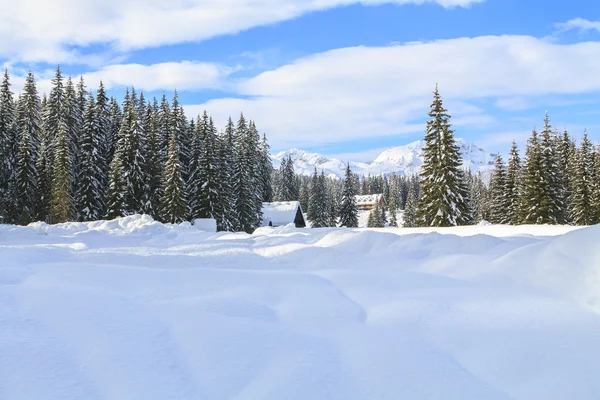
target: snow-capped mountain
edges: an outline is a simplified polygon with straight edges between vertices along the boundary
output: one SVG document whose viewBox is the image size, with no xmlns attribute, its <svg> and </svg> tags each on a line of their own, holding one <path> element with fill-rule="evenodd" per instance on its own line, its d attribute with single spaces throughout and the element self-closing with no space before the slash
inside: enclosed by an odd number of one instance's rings
<svg viewBox="0 0 600 400">
<path fill-rule="evenodd" d="M 424 141 L 420 140 L 406 145 L 390 148 L 384 151 L 372 162 L 350 162 L 352 171 L 360 175 L 375 175 L 384 174 L 388 175 L 394 172 L 401 174 L 419 174 L 423 160 L 423 153 Z M 333 158 L 329 158 L 321 154 L 308 152 L 297 149 L 290 150 L 278 153 L 272 156 L 274 168 L 279 168 L 281 161 L 291 155 L 296 173 L 308 176 L 312 175 L 315 167 L 319 170 L 323 170 L 327 176 L 343 178 L 345 173 L 346 162 Z M 489 153 L 474 144 L 463 139 L 457 138 L 455 143 L 459 146 L 464 167 L 470 168 L 474 172 L 489 173 L 494 167 L 496 154 Z"/>
</svg>

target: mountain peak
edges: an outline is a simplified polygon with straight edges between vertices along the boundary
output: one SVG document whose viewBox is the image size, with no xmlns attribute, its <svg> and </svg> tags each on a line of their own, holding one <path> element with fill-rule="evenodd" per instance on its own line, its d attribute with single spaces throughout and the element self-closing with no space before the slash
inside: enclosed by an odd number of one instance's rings
<svg viewBox="0 0 600 400">
<path fill-rule="evenodd" d="M 360 175 L 388 175 L 395 172 L 401 175 L 419 174 L 423 161 L 423 153 L 424 141 L 420 140 L 404 145 L 390 148 L 385 150 L 371 163 L 357 162 L 350 162 L 352 171 Z M 304 175 L 312 175 L 315 167 L 319 170 L 323 170 L 326 175 L 339 178 L 343 178 L 345 174 L 346 163 L 334 158 L 330 158 L 318 153 L 313 153 L 295 148 L 272 155 L 274 168 L 278 168 L 284 158 L 291 157 L 297 173 Z M 494 168 L 496 154 L 489 153 L 472 143 L 461 138 L 457 138 L 455 144 L 459 147 L 464 167 L 469 168 L 474 172 L 487 173 Z"/>
</svg>

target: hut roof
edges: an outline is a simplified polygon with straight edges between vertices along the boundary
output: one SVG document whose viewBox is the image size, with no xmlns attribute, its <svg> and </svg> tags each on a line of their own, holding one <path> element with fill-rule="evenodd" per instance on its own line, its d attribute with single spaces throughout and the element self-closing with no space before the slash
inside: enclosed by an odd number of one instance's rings
<svg viewBox="0 0 600 400">
<path fill-rule="evenodd" d="M 263 215 L 262 226 L 268 226 L 270 221 L 273 226 L 280 226 L 289 224 L 294 222 L 298 209 L 302 212 L 301 206 L 299 201 L 290 201 L 286 202 L 280 202 L 262 203 L 262 211 Z"/>
<path fill-rule="evenodd" d="M 355 199 L 357 206 L 366 205 L 375 205 L 379 203 L 383 197 L 383 194 L 373 194 L 371 195 L 357 195 L 356 194 Z"/>
</svg>

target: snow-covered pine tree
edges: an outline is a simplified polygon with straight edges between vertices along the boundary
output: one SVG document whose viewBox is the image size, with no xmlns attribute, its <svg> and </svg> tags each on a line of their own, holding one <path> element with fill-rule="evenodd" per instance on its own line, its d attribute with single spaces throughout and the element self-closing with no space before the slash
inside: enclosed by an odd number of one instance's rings
<svg viewBox="0 0 600 400">
<path fill-rule="evenodd" d="M 122 157 L 121 152 L 117 150 L 115 152 L 110 165 L 110 170 L 108 178 L 108 184 L 106 190 L 107 195 L 106 198 L 106 218 L 111 219 L 117 218 L 127 214 L 125 200 L 126 190 L 122 167 Z"/>
<path fill-rule="evenodd" d="M 327 227 L 338 227 L 338 217 L 339 213 L 338 206 L 339 201 L 336 189 L 333 186 L 329 188 L 327 198 Z"/>
<path fill-rule="evenodd" d="M 571 206 L 570 211 L 570 216 L 573 224 L 578 225 L 590 225 L 595 223 L 596 210 L 593 207 L 593 179 L 595 162 L 594 149 L 592 144 L 589 140 L 586 132 L 585 132 L 579 148 L 576 154 L 575 162 L 576 164 L 571 197 L 570 202 Z"/>
<path fill-rule="evenodd" d="M 273 202 L 273 194 L 272 183 L 271 179 L 273 172 L 273 168 L 270 156 L 270 148 L 265 134 L 264 133 L 260 148 L 260 174 L 261 196 L 263 202 Z"/>
<path fill-rule="evenodd" d="M 49 146 L 46 138 L 44 134 L 41 134 L 37 148 L 36 173 L 36 183 L 35 187 L 36 191 L 34 204 L 35 218 L 37 220 L 50 222 L 49 217 L 51 212 L 50 208 L 51 204 L 51 200 L 52 178 L 50 169 L 53 164 L 49 158 Z"/>
<path fill-rule="evenodd" d="M 559 170 L 560 165 L 555 146 L 556 142 L 554 132 L 550 124 L 548 113 L 546 113 L 544 120 L 544 127 L 541 133 L 540 143 L 541 147 L 541 172 L 544 182 L 543 188 L 545 191 L 544 196 L 547 203 L 542 205 L 541 210 L 543 223 L 555 224 L 564 223 L 566 214 L 562 200 L 564 196 L 562 185 L 562 171 Z"/>
<path fill-rule="evenodd" d="M 15 201 L 19 204 L 16 204 L 15 216 L 16 222 L 25 225 L 35 220 L 34 203 L 36 191 L 37 170 L 36 172 L 37 143 L 39 140 L 41 128 L 40 113 L 40 102 L 33 73 L 29 72 L 27 76 L 24 89 L 19 99 L 17 111 L 17 126 L 19 138 L 19 146 L 17 155 L 15 177 Z"/>
<path fill-rule="evenodd" d="M 495 168 L 492 174 L 490 184 L 490 222 L 496 224 L 504 224 L 508 223 L 508 219 L 507 210 L 508 208 L 506 192 L 506 186 L 507 176 L 504 163 L 500 154 L 497 154 Z"/>
<path fill-rule="evenodd" d="M 236 157 L 235 134 L 235 127 L 231 118 L 229 118 L 225 131 L 219 138 L 220 144 L 220 157 L 221 163 L 219 172 L 220 196 L 220 201 L 222 205 L 222 216 L 217 222 L 217 229 L 220 231 L 234 231 L 237 221 L 237 215 L 235 209 L 236 201 L 233 178 L 235 173 Z"/>
<path fill-rule="evenodd" d="M 108 164 L 111 165 L 115 153 L 119 136 L 118 134 L 121 128 L 121 124 L 123 117 L 121 109 L 117 100 L 113 97 L 111 97 L 109 103 L 109 128 L 107 132 L 106 144 L 107 152 L 106 159 Z"/>
<path fill-rule="evenodd" d="M 409 185 L 407 199 L 403 214 L 403 227 L 415 227 L 418 225 L 417 214 L 417 205 L 418 201 L 414 185 Z"/>
<path fill-rule="evenodd" d="M 560 172 L 560 201 L 563 206 L 563 217 L 562 223 L 570 223 L 570 207 L 569 200 L 571 196 L 571 183 L 570 181 L 571 177 L 568 172 L 569 168 L 570 149 L 573 141 L 570 136 L 566 128 L 565 128 L 562 135 L 556 134 L 555 137 L 556 144 L 555 146 L 558 159 L 558 169 Z"/>
<path fill-rule="evenodd" d="M 147 137 L 145 149 L 146 171 L 146 179 L 144 201 L 144 212 L 156 219 L 160 219 L 160 201 L 162 193 L 163 159 L 162 157 L 163 151 L 160 147 L 162 139 L 160 134 L 158 120 L 158 104 L 155 97 L 153 103 L 148 105 L 146 112 Z"/>
<path fill-rule="evenodd" d="M 99 167 L 102 175 L 98 177 L 101 187 L 102 193 L 105 193 L 108 180 L 108 169 L 110 162 L 110 148 L 111 126 L 110 119 L 109 100 L 106 94 L 102 81 L 101 80 L 97 92 L 94 113 L 96 119 L 99 132 L 98 138 L 99 142 L 97 151 L 100 153 L 99 162 L 101 163 Z"/>
<path fill-rule="evenodd" d="M 520 223 L 519 208 L 519 188 L 520 184 L 521 162 L 517 145 L 515 141 L 513 141 L 511 147 L 506 176 L 505 194 L 506 202 L 506 220 L 508 224 L 516 225 Z"/>
<path fill-rule="evenodd" d="M 220 166 L 217 131 L 211 118 L 207 124 L 200 156 L 199 159 L 199 180 L 197 184 L 200 186 L 198 202 L 198 214 L 200 218 L 213 218 L 216 220 L 220 220 L 223 214 L 220 192 L 220 186 L 218 180 L 219 176 L 218 173 Z"/>
<path fill-rule="evenodd" d="M 420 226 L 452 226 L 472 223 L 472 213 L 469 207 L 469 193 L 464 181 L 459 149 L 456 145 L 449 121 L 450 117 L 444 108 L 437 86 L 434 92 L 434 99 L 429 114 L 430 119 L 427 123 L 427 132 L 425 136 L 424 161 L 421 173 L 421 194 L 418 207 L 418 218 Z"/>
<path fill-rule="evenodd" d="M 540 140 L 537 131 L 534 129 L 527 143 L 525 164 L 522 169 L 519 200 L 520 218 L 520 224 L 539 224 L 552 223 L 548 219 L 548 205 L 550 201 L 547 197 L 548 191 L 546 187 L 547 183 L 543 176 L 542 167 L 542 152 Z"/>
<path fill-rule="evenodd" d="M 177 134 L 171 135 L 164 174 L 163 183 L 162 212 L 162 218 L 164 222 L 173 223 L 178 223 L 183 222 L 188 214 L 185 185 L 182 172 L 182 167 L 179 158 L 180 151 L 178 150 Z"/>
<path fill-rule="evenodd" d="M 10 87 L 10 78 L 7 70 L 5 70 L 2 82 L 0 86 L 0 213 L 3 222 L 13 222 L 13 200 L 14 196 L 11 183 L 14 179 L 15 167 L 15 156 L 18 150 L 14 124 L 15 118 L 15 107 L 12 93 Z"/>
<path fill-rule="evenodd" d="M 594 155 L 594 161 L 592 179 L 592 208 L 594 215 L 592 222 L 594 224 L 600 223 L 600 146 L 597 146 L 596 151 Z"/>
<path fill-rule="evenodd" d="M 170 135 L 177 135 L 177 141 L 180 154 L 180 160 L 182 171 L 183 180 L 188 181 L 189 177 L 189 155 L 191 143 L 191 137 L 187 120 L 182 107 L 179 102 L 178 94 L 175 90 L 172 102 L 170 118 Z"/>
<path fill-rule="evenodd" d="M 306 212 L 309 208 L 309 200 L 310 196 L 309 185 L 306 181 L 303 180 L 300 186 L 299 196 L 299 200 L 302 208 L 302 210 Z"/>
<path fill-rule="evenodd" d="M 66 132 L 66 138 L 68 155 L 70 162 L 70 183 L 72 186 L 70 190 L 71 194 L 77 194 L 77 177 L 80 175 L 78 170 L 81 163 L 80 156 L 80 144 L 83 121 L 82 111 L 80 108 L 77 92 L 70 76 L 69 76 L 65 85 L 64 108 L 64 120 Z M 76 196 L 72 196 L 72 200 L 77 202 Z"/>
<path fill-rule="evenodd" d="M 386 225 L 382 218 L 382 212 L 379 203 L 377 203 L 376 207 L 372 210 L 370 211 L 368 221 L 367 227 L 370 228 L 382 228 Z"/>
<path fill-rule="evenodd" d="M 298 200 L 299 195 L 296 189 L 296 178 L 294 168 L 294 164 L 290 156 L 283 159 L 281 164 L 280 171 L 280 188 L 279 193 L 281 200 L 279 201 L 294 201 Z"/>
<path fill-rule="evenodd" d="M 92 94 L 89 94 L 84 111 L 84 118 L 83 127 L 80 140 L 80 152 L 79 159 L 81 163 L 78 170 L 76 203 L 77 207 L 77 214 L 80 220 L 85 221 L 92 221 L 101 219 L 105 215 L 104 192 L 104 187 L 103 183 L 105 179 L 104 170 L 106 164 L 101 151 L 103 134 L 101 125 L 101 119 L 97 118 L 96 111 L 96 102 Z"/>
<path fill-rule="evenodd" d="M 125 98 L 123 104 L 123 117 L 117 143 L 117 150 L 120 154 L 122 159 L 122 163 L 121 167 L 125 186 L 125 209 L 128 215 L 143 212 L 143 204 L 144 194 L 146 190 L 145 161 L 143 155 L 143 142 L 141 128 L 136 106 L 137 100 L 133 94 L 130 96 L 126 90 Z"/>
<path fill-rule="evenodd" d="M 324 174 L 322 180 L 315 167 L 314 173 L 311 181 L 310 190 L 309 202 L 307 215 L 308 219 L 311 223 L 311 227 L 315 228 L 326 227 L 327 225 L 326 194 L 324 184 Z"/>
<path fill-rule="evenodd" d="M 67 141 L 67 131 L 66 126 L 62 125 L 56 138 L 55 157 L 52 173 L 51 217 L 52 223 L 59 223 L 73 220 L 73 213 L 74 209 L 73 204 L 71 177 L 71 159 Z"/>
<path fill-rule="evenodd" d="M 163 93 L 161 98 L 158 117 L 159 117 L 159 131 L 161 135 L 162 142 L 161 143 L 161 148 L 165 150 L 163 150 L 163 159 L 166 159 L 167 151 L 169 145 L 171 134 L 172 127 L 171 108 L 169 103 L 165 94 Z"/>
<path fill-rule="evenodd" d="M 356 194 L 355 190 L 354 179 L 349 163 L 347 163 L 345 177 L 339 214 L 340 218 L 340 226 L 353 228 L 358 227 L 358 212 L 355 198 Z"/>
<path fill-rule="evenodd" d="M 203 153 L 203 147 L 205 138 L 208 130 L 209 120 L 208 114 L 205 110 L 202 117 L 198 116 L 189 150 L 189 163 L 188 167 L 189 171 L 187 185 L 189 206 L 191 219 L 201 218 L 200 201 L 203 182 L 203 172 L 200 163 L 200 159 Z"/>
</svg>

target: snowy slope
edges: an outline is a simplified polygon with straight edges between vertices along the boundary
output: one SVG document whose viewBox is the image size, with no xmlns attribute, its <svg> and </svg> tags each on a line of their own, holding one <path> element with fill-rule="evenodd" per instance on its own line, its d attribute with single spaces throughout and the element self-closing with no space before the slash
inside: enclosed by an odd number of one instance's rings
<svg viewBox="0 0 600 400">
<path fill-rule="evenodd" d="M 39 224 L 28 227 L 0 226 L 0 399 L 158 399 L 302 399 L 462 399 L 600 399 L 600 273 L 600 249 L 596 244 L 600 228 L 479 226 L 447 229 L 388 229 L 372 230 L 261 228 L 255 235 L 200 232 L 190 225 L 164 225 L 136 216 L 115 221 L 51 226 Z"/>
<path fill-rule="evenodd" d="M 401 174 L 419 174 L 423 160 L 423 141 L 418 141 L 405 145 L 384 150 L 373 162 L 368 163 L 360 162 L 350 162 L 352 171 L 361 175 L 369 175 L 390 174 L 394 172 Z M 291 156 L 297 173 L 305 175 L 312 175 L 316 166 L 319 171 L 323 170 L 326 175 L 344 178 L 346 165 L 344 161 L 327 157 L 317 153 L 311 153 L 297 149 L 292 149 L 272 156 L 274 168 L 278 168 L 283 159 Z M 496 154 L 489 153 L 470 142 L 457 138 L 456 142 L 460 149 L 464 167 L 469 168 L 474 172 L 487 173 L 493 169 L 495 160 Z"/>
</svg>

